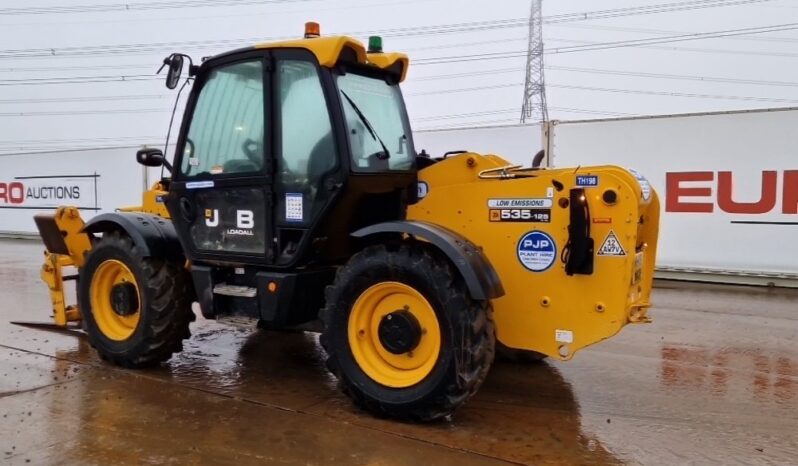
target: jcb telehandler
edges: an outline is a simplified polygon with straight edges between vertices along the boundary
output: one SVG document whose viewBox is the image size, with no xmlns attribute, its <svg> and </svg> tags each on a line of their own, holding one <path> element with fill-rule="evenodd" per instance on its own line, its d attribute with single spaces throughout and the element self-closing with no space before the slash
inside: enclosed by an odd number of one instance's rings
<svg viewBox="0 0 798 466">
<path fill-rule="evenodd" d="M 162 166 L 162 179 L 143 195 L 143 205 L 95 216 L 85 224 L 74 207 L 35 217 L 47 250 L 42 276 L 50 288 L 56 325 L 79 320 L 100 356 L 123 367 L 145 367 L 163 362 L 182 349 L 197 301 L 204 317 L 229 322 L 255 322 L 266 328 L 285 328 L 320 319 L 328 369 L 337 377 L 344 392 L 363 408 L 382 416 L 428 420 L 447 416 L 474 394 L 487 375 L 497 348 L 529 357 L 568 360 L 580 349 L 614 335 L 627 323 L 647 321 L 658 230 L 659 200 L 644 177 L 620 167 L 608 166 L 550 169 L 512 165 L 499 156 L 460 151 L 435 158 L 417 155 L 399 84 L 406 76 L 409 60 L 404 54 L 383 52 L 380 37 L 371 37 L 367 48 L 350 37 L 320 37 L 315 23 L 308 23 L 304 39 L 264 44 L 217 55 L 189 67 L 187 83 L 192 83 L 172 164 L 156 148 L 137 151 L 138 162 L 149 167 Z M 174 89 L 180 81 L 185 55 L 167 57 L 167 87 Z M 64 303 L 64 279 L 77 278 L 77 306 Z M 66 265 L 79 268 L 78 277 L 64 276 Z"/>
</svg>

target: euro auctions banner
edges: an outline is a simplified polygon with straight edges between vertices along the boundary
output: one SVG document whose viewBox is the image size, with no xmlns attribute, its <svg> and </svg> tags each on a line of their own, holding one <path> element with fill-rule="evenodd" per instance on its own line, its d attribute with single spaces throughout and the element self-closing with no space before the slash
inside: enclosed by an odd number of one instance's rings
<svg viewBox="0 0 798 466">
<path fill-rule="evenodd" d="M 659 247 L 657 265 L 662 268 L 685 269 L 712 272 L 798 277 L 798 250 L 795 245 L 798 234 L 798 109 L 773 109 L 735 112 L 554 123 L 550 134 L 554 165 L 559 167 L 600 164 L 614 164 L 635 169 L 649 180 L 659 195 L 662 209 Z"/>
<path fill-rule="evenodd" d="M 80 175 L 27 175 L 17 176 L 10 180 L 0 180 L 0 209 L 41 209 L 46 210 L 55 208 L 61 205 L 71 205 L 76 206 L 82 210 L 99 210 L 98 189 L 100 174 L 93 173 Z"/>
<path fill-rule="evenodd" d="M 110 212 L 119 207 L 140 204 L 143 187 L 143 168 L 135 162 L 135 148 L 110 148 L 104 149 L 0 155 L 0 234 L 37 234 L 33 215 L 54 211 L 58 206 L 67 205 L 78 207 L 85 221 L 100 212 Z"/>
</svg>

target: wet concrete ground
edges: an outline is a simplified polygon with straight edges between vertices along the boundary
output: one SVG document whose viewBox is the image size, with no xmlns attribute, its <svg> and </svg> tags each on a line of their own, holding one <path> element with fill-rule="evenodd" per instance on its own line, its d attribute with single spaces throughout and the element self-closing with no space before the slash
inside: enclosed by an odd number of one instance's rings
<svg viewBox="0 0 798 466">
<path fill-rule="evenodd" d="M 11 320 L 49 321 L 47 288 L 38 279 L 42 247 L 35 241 L 0 240 L 0 464 L 237 464 L 475 465 L 482 464 L 798 464 L 798 295 L 796 291 L 661 284 L 654 296 L 653 324 L 628 327 L 617 337 L 579 353 L 572 362 L 529 365 L 497 363 L 479 394 L 449 422 L 419 426 L 376 419 L 357 410 L 335 390 L 335 382 L 325 371 L 315 334 L 250 332 L 198 319 L 185 351 L 157 370 L 127 371 L 102 363 L 82 337 L 12 326 Z"/>
</svg>

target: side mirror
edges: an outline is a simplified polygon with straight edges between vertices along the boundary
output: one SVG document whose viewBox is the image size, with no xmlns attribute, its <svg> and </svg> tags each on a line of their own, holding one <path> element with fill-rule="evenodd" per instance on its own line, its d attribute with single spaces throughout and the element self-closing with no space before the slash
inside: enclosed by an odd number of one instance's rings
<svg viewBox="0 0 798 466">
<path fill-rule="evenodd" d="M 177 87 L 182 72 L 184 61 L 182 55 L 176 54 L 172 54 L 164 60 L 164 65 L 168 66 L 168 70 L 166 78 L 166 87 L 171 90 L 175 89 Z"/>
<path fill-rule="evenodd" d="M 164 165 L 165 161 L 163 154 L 161 150 L 156 148 L 146 148 L 146 147 L 137 151 L 136 155 L 136 159 L 139 164 L 150 167 L 158 167 Z"/>
</svg>

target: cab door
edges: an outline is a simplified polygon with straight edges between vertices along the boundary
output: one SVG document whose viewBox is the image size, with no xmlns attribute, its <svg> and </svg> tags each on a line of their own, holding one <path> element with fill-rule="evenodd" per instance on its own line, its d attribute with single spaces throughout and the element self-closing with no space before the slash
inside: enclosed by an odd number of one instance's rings
<svg viewBox="0 0 798 466">
<path fill-rule="evenodd" d="M 322 69 L 314 55 L 308 51 L 299 49 L 274 50 L 273 92 L 275 155 L 275 173 L 274 186 L 275 266 L 288 267 L 306 260 L 312 260 L 317 248 L 326 241 L 318 236 L 318 227 L 323 217 L 339 196 L 349 167 L 341 162 L 340 153 L 346 153 L 343 138 L 337 136 L 344 131 L 340 120 L 331 116 L 340 113 L 337 103 L 335 84 L 329 70 Z"/>
<path fill-rule="evenodd" d="M 269 106 L 270 84 L 269 60 L 266 54 L 254 52 L 209 63 L 210 67 L 200 73 L 188 104 L 175 159 L 174 175 L 166 205 L 190 259 L 258 264 L 271 262 L 273 237 L 271 211 L 272 187 L 272 143 Z"/>
</svg>

